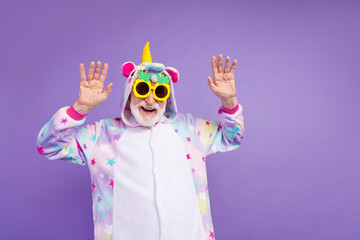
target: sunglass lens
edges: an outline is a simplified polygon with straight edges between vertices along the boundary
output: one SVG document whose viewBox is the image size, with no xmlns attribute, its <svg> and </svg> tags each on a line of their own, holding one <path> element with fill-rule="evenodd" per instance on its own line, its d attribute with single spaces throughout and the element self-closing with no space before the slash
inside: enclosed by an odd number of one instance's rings
<svg viewBox="0 0 360 240">
<path fill-rule="evenodd" d="M 141 83 L 137 84 L 136 89 L 137 93 L 141 95 L 146 95 L 149 91 L 149 86 L 148 84 L 144 82 L 139 82 Z"/>
<path fill-rule="evenodd" d="M 159 98 L 163 98 L 167 96 L 168 92 L 167 88 L 164 86 L 158 86 L 155 90 L 156 97 L 157 95 Z"/>
</svg>

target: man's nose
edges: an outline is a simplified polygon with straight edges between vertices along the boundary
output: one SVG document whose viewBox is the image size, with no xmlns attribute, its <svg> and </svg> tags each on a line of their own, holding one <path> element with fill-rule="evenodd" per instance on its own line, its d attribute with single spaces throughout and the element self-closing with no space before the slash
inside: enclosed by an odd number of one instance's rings
<svg viewBox="0 0 360 240">
<path fill-rule="evenodd" d="M 153 92 L 152 89 L 149 95 L 146 99 L 147 104 L 149 105 L 153 105 L 155 102 L 154 95 L 153 97 Z"/>
</svg>

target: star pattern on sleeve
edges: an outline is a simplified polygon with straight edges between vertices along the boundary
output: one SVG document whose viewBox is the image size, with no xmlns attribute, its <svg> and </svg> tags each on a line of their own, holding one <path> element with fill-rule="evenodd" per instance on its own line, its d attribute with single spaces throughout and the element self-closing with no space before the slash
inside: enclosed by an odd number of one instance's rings
<svg viewBox="0 0 360 240">
<path fill-rule="evenodd" d="M 62 118 L 62 119 L 61 123 L 66 124 L 67 120 L 68 122 L 67 118 Z"/>
<path fill-rule="evenodd" d="M 38 152 L 43 155 L 44 154 L 46 153 L 43 151 L 43 147 L 39 147 L 41 148 L 37 147 Z"/>
<path fill-rule="evenodd" d="M 186 137 L 187 141 L 190 143 L 191 142 L 191 138 L 190 137 Z"/>
<path fill-rule="evenodd" d="M 190 154 L 186 154 L 187 158 L 187 159 L 191 159 Z"/>
<path fill-rule="evenodd" d="M 73 148 L 70 146 L 69 145 L 68 152 L 69 154 L 73 154 L 74 156 L 74 148 Z"/>
<path fill-rule="evenodd" d="M 95 159 L 96 158 L 92 159 L 91 160 L 91 165 L 93 165 L 94 166 L 96 162 Z"/>
<path fill-rule="evenodd" d="M 56 145 L 53 147 L 56 151 L 61 149 L 63 147 Z"/>
<path fill-rule="evenodd" d="M 94 143 L 96 139 L 96 135 L 94 134 L 92 134 L 91 139 Z"/>
<path fill-rule="evenodd" d="M 214 231 L 213 233 L 210 229 L 209 234 L 210 232 L 209 237 L 211 237 L 213 240 L 214 238 Z"/>
<path fill-rule="evenodd" d="M 94 182 L 93 180 L 92 187 L 92 192 L 94 192 L 95 187 L 96 187 L 94 183 Z"/>
<path fill-rule="evenodd" d="M 110 180 L 110 184 L 109 184 L 113 189 L 114 187 L 114 182 L 111 178 Z"/>
<path fill-rule="evenodd" d="M 112 159 L 108 159 L 108 163 L 107 164 L 112 166 L 110 167 L 114 166 L 112 165 L 116 163 L 113 157 Z"/>
<path fill-rule="evenodd" d="M 113 135 L 114 139 L 113 137 L 113 141 L 121 139 L 120 138 L 120 134 L 117 134 Z"/>
</svg>

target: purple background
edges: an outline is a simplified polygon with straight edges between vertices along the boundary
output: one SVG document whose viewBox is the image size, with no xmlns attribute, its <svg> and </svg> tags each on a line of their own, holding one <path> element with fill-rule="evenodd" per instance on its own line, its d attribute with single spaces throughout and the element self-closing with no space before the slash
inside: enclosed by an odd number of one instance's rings
<svg viewBox="0 0 360 240">
<path fill-rule="evenodd" d="M 180 73 L 180 80 L 175 86 L 178 107 L 181 112 L 189 112 L 199 117 L 215 120 L 220 102 L 207 86 L 206 76 L 211 74 L 210 59 L 212 55 L 223 54 L 239 61 L 235 72 L 238 100 L 244 106 L 245 134 L 243 145 L 235 151 L 209 156 L 207 164 L 212 215 L 217 239 L 277 240 L 281 239 L 304 240 L 360 239 L 360 177 L 359 108 L 360 66 L 360 1 L 354 1 L 152 1 L 64 1 L 60 2 L 50 1 L 2 1 L 0 6 L 1 34 L 0 50 L 2 79 L 1 112 L 0 213 L 0 239 L 93 239 L 93 231 L 90 177 L 87 168 L 56 161 L 48 161 L 36 151 L 36 137 L 41 128 L 59 108 L 70 105 L 76 101 L 79 89 L 79 63 L 84 62 L 87 71 L 90 60 L 110 63 L 106 83 L 114 82 L 113 91 L 105 102 L 88 115 L 85 125 L 104 118 L 118 116 L 124 81 L 120 67 L 126 60 L 140 64 L 142 47 L 149 40 L 153 61 L 177 68 Z"/>
</svg>

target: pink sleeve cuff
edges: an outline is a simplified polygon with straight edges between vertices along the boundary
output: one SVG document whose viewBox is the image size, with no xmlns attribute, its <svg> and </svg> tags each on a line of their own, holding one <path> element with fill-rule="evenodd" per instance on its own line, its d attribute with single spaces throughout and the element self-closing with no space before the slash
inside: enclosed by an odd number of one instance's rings
<svg viewBox="0 0 360 240">
<path fill-rule="evenodd" d="M 87 114 L 85 114 L 85 115 L 78 112 L 73 108 L 73 104 L 71 107 L 66 110 L 68 111 L 66 111 L 69 116 L 75 120 L 80 120 L 84 118 Z"/>
<path fill-rule="evenodd" d="M 230 114 L 234 114 L 239 108 L 239 104 L 237 104 L 236 107 L 229 109 L 231 108 L 228 108 L 222 107 L 224 112 Z"/>
</svg>

